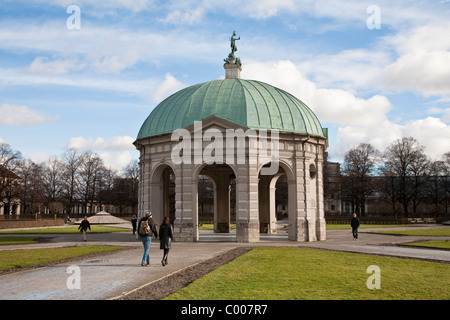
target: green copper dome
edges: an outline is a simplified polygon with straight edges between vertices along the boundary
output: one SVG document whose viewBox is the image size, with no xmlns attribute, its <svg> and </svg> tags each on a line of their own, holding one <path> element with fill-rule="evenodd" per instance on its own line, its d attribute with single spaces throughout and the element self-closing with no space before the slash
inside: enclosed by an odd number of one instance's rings
<svg viewBox="0 0 450 320">
<path fill-rule="evenodd" d="M 171 133 L 178 129 L 187 127 L 198 121 L 214 116 L 227 120 L 243 127 L 258 130 L 263 129 L 267 130 L 276 129 L 283 133 L 292 133 L 327 138 L 326 129 L 323 129 L 318 119 L 308 106 L 292 95 L 280 89 L 259 81 L 238 79 L 224 79 L 211 81 L 191 86 L 177 92 L 163 101 L 153 110 L 140 129 L 137 140 Z"/>
</svg>

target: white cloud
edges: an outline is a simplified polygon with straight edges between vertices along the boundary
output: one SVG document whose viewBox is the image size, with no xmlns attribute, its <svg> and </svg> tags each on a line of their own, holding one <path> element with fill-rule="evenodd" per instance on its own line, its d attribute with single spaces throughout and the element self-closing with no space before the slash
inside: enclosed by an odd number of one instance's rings
<svg viewBox="0 0 450 320">
<path fill-rule="evenodd" d="M 120 152 L 107 152 L 99 153 L 100 158 L 102 159 L 106 168 L 110 168 L 119 171 L 123 170 L 135 157 L 133 155 L 130 151 L 124 151 Z"/>
<path fill-rule="evenodd" d="M 69 149 L 94 150 L 112 150 L 116 151 L 125 150 L 130 150 L 134 149 L 133 143 L 135 139 L 129 136 L 120 136 L 107 139 L 100 137 L 95 139 L 89 138 L 85 138 L 81 136 L 79 137 L 72 137 L 69 141 L 66 147 Z"/>
<path fill-rule="evenodd" d="M 249 63 L 242 73 L 247 78 L 263 81 L 287 91 L 303 101 L 315 112 L 322 124 L 326 123 L 337 126 L 337 130 L 334 144 L 330 145 L 329 152 L 336 158 L 342 159 L 344 155 L 350 148 L 358 145 L 363 142 L 371 144 L 382 152 L 395 139 L 412 136 L 426 147 L 426 153 L 436 159 L 449 150 L 445 150 L 450 144 L 450 126 L 445 123 L 441 119 L 430 117 L 409 122 L 405 124 L 398 124 L 390 120 L 387 116 L 392 107 L 390 101 L 384 96 L 376 95 L 367 99 L 355 96 L 351 92 L 339 89 L 318 88 L 316 84 L 308 79 L 300 72 L 298 67 L 288 60 L 269 63 Z M 432 108 L 430 112 L 443 114 L 443 120 L 448 114 L 447 110 Z"/>
<path fill-rule="evenodd" d="M 72 70 L 80 69 L 82 67 L 79 62 L 75 59 L 70 59 L 64 60 L 58 59 L 49 61 L 47 57 L 37 56 L 29 66 L 28 70 L 33 73 L 38 73 L 54 75 L 58 75 L 65 74 Z"/>
<path fill-rule="evenodd" d="M 123 9 L 128 10 L 134 12 L 138 12 L 150 9 L 154 6 L 155 0 L 135 0 L 131 1 L 127 0 L 104 0 L 100 1 L 84 0 L 78 0 L 75 2 L 72 0 L 32 0 L 33 2 L 38 3 L 42 3 L 42 5 L 47 5 L 51 4 L 66 8 L 70 5 L 74 4 L 78 5 L 81 9 L 83 14 L 90 14 L 99 16 L 107 14 L 111 14 L 112 10 L 117 13 L 118 9 Z M 28 0 L 26 2 L 27 4 L 32 1 Z"/>
<path fill-rule="evenodd" d="M 81 137 L 74 137 L 70 139 L 66 147 L 68 149 L 90 150 L 96 152 L 103 161 L 106 168 L 110 168 L 119 171 L 123 170 L 136 156 L 137 151 L 132 143 L 134 142 L 134 138 L 127 136 L 120 136 L 107 139 L 100 137 L 95 139 L 87 138 Z"/>
<path fill-rule="evenodd" d="M 425 152 L 431 157 L 436 160 L 440 158 L 445 153 L 450 151 L 450 125 L 443 122 L 440 119 L 432 117 L 426 117 L 428 118 L 416 120 L 409 122 L 405 125 L 403 131 L 405 137 L 410 136 L 415 138 L 418 142 L 426 147 Z"/>
<path fill-rule="evenodd" d="M 151 78 L 141 79 L 130 79 L 127 77 L 122 77 L 118 79 L 111 77 L 102 77 L 90 74 L 85 75 L 79 74 L 72 74 L 70 77 L 61 75 L 37 73 L 31 73 L 24 70 L 10 69 L 4 69 L 0 68 L 0 85 L 5 86 L 21 86 L 54 85 L 69 86 L 77 88 L 97 89 L 104 90 L 111 90 L 116 92 L 137 93 L 145 92 L 156 85 L 156 80 Z"/>
<path fill-rule="evenodd" d="M 179 81 L 169 73 L 167 73 L 165 77 L 165 80 L 156 87 L 152 95 L 152 98 L 153 102 L 160 102 L 165 98 L 174 93 L 187 86 L 185 85 Z"/>
<path fill-rule="evenodd" d="M 291 61 L 280 61 L 271 63 L 249 63 L 242 72 L 243 78 L 254 79 L 266 82 L 289 92 L 307 104 L 316 114 L 322 122 L 326 122 L 335 123 L 341 125 L 369 125 L 386 120 L 386 114 L 392 107 L 388 99 L 384 96 L 376 95 L 368 99 L 364 99 L 356 96 L 350 92 L 340 89 L 334 89 L 318 88 L 315 83 L 307 79 Z"/>
<path fill-rule="evenodd" d="M 431 19 L 424 24 L 412 24 L 411 27 L 401 30 L 393 35 L 384 37 L 382 42 L 398 54 L 397 58 L 386 66 L 380 78 L 380 82 L 384 83 L 384 88 L 405 91 L 411 90 L 417 92 L 426 97 L 433 96 L 437 96 L 450 97 L 450 39 L 447 32 L 450 28 L 450 22 L 437 15 L 435 19 Z"/>
<path fill-rule="evenodd" d="M 6 125 L 19 126 L 30 126 L 42 123 L 56 120 L 59 117 L 51 117 L 43 115 L 40 111 L 33 110 L 26 106 L 7 104 L 2 104 L 0 107 L 0 124 Z"/>
<path fill-rule="evenodd" d="M 30 159 L 34 162 L 37 163 L 42 163 L 47 161 L 51 156 L 49 153 L 45 152 L 30 152 L 26 154 L 25 153 L 25 158 Z"/>
<path fill-rule="evenodd" d="M 405 90 L 413 90 L 420 93 L 425 96 L 440 95 L 450 95 L 450 52 L 446 51 L 429 51 L 417 50 L 403 55 L 395 62 L 386 68 L 384 73 L 385 85 L 392 88 L 393 87 Z"/>
<path fill-rule="evenodd" d="M 358 145 L 363 142 L 372 144 L 378 150 L 383 151 L 395 140 L 404 137 L 412 137 L 425 147 L 424 152 L 433 159 L 437 160 L 445 153 L 450 151 L 450 126 L 437 118 L 431 117 L 410 121 L 403 125 L 396 124 L 388 120 L 381 122 L 377 125 L 367 126 L 352 126 L 340 127 L 337 132 L 337 143 L 330 146 L 329 152 L 335 156 L 342 159 L 344 155 L 349 149 Z"/>
<path fill-rule="evenodd" d="M 450 122 L 450 108 L 442 108 L 444 109 L 434 107 L 434 108 L 429 109 L 428 112 L 432 115 L 441 115 L 441 116 L 440 120 L 445 123 L 449 124 Z"/>
<path fill-rule="evenodd" d="M 158 20 L 164 23 L 167 23 L 179 25 L 185 25 L 183 24 L 192 25 L 198 23 L 202 20 L 205 13 L 204 9 L 202 8 L 197 8 L 190 10 L 186 11 L 176 10 L 169 12 L 165 18 Z"/>
<path fill-rule="evenodd" d="M 277 15 L 280 11 L 287 12 L 297 11 L 299 6 L 295 1 L 291 0 L 252 0 L 254 1 L 239 2 L 243 4 L 242 9 L 252 18 L 261 19 L 265 19 Z"/>
<path fill-rule="evenodd" d="M 351 92 L 363 91 L 367 91 L 375 86 L 379 88 L 379 76 L 385 67 L 391 63 L 391 59 L 390 54 L 382 50 L 362 49 L 345 50 L 332 54 L 323 54 L 312 57 L 299 65 L 299 69 L 306 75 L 314 80 L 319 87 L 329 87 L 345 89 Z"/>
<path fill-rule="evenodd" d="M 450 21 L 447 19 L 443 19 L 436 15 L 435 18 L 421 24 L 411 21 L 411 28 L 404 29 L 392 35 L 384 37 L 383 41 L 389 46 L 393 48 L 401 55 L 419 50 L 428 51 L 446 51 L 450 50 L 450 40 L 448 36 L 448 31 L 450 27 Z"/>
<path fill-rule="evenodd" d="M 382 152 L 392 141 L 403 137 L 403 127 L 388 120 L 386 120 L 372 124 L 368 126 L 355 125 L 349 126 L 339 127 L 337 131 L 336 138 L 337 143 L 334 145 L 330 145 L 330 153 L 343 159 L 345 154 L 350 148 L 355 147 L 361 143 L 369 143 Z"/>
</svg>

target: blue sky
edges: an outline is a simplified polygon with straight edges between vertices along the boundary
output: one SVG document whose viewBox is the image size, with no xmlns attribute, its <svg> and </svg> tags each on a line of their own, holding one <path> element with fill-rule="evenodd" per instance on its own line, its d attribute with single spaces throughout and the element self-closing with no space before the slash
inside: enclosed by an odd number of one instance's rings
<svg viewBox="0 0 450 320">
<path fill-rule="evenodd" d="M 187 86 L 224 77 L 223 60 L 229 53 L 229 39 L 234 29 L 240 37 L 237 54 L 243 62 L 242 78 L 260 80 L 290 92 L 306 103 L 318 116 L 323 126 L 329 128 L 329 153 L 331 161 L 341 161 L 346 151 L 362 142 L 371 143 L 381 151 L 394 140 L 406 136 L 414 136 L 425 148 L 430 157 L 438 159 L 450 149 L 450 1 L 331 1 L 260 0 L 240 1 L 192 1 L 123 0 L 81 1 L 1 0 L 0 5 L 0 140 L 38 163 L 62 155 L 67 148 L 90 149 L 100 154 L 108 166 L 119 169 L 139 155 L 132 144 L 143 122 L 157 104 L 171 94 Z M 79 20 L 74 20 L 74 11 L 66 12 L 69 5 L 76 5 L 80 10 Z M 80 21 L 79 28 L 69 29 L 67 20 L 71 23 Z M 380 22 L 375 29 L 367 27 L 373 21 Z"/>
</svg>

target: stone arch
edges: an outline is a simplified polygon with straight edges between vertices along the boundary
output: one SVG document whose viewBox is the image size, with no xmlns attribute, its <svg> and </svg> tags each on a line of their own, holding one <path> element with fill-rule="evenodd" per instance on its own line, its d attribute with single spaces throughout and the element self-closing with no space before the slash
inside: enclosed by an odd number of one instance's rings
<svg viewBox="0 0 450 320">
<path fill-rule="evenodd" d="M 193 185 L 198 186 L 199 175 L 204 175 L 211 179 L 214 186 L 214 233 L 230 233 L 230 212 L 231 206 L 230 202 L 232 182 L 236 177 L 236 173 L 233 166 L 225 163 L 221 164 L 215 164 L 217 163 L 209 164 L 204 163 L 195 167 L 192 178 Z M 193 187 L 193 198 L 194 204 L 192 209 L 193 211 L 193 217 L 197 231 L 193 230 L 196 234 L 193 238 L 198 240 L 198 189 Z M 236 192 L 234 198 L 236 200 Z"/>
<path fill-rule="evenodd" d="M 164 216 L 169 216 L 172 223 L 175 218 L 175 190 L 176 172 L 171 164 L 164 162 L 156 165 L 153 169 L 150 176 L 150 210 L 153 215 L 153 219 L 156 224 L 161 224 Z"/>
<path fill-rule="evenodd" d="M 295 176 L 294 171 L 289 163 L 282 159 L 279 159 L 278 162 L 279 168 L 281 167 L 284 171 L 287 177 L 289 183 L 290 182 L 294 182 L 295 180 Z M 273 161 L 269 160 L 262 163 L 258 166 L 258 175 L 262 174 L 261 173 L 261 169 L 265 166 L 269 165 L 269 164 Z"/>
<path fill-rule="evenodd" d="M 200 208 L 205 209 L 205 205 L 204 201 L 202 204 L 202 198 L 206 196 L 200 193 L 202 188 L 201 183 L 205 181 L 206 180 L 210 182 L 212 186 L 212 196 L 213 200 L 212 209 L 212 217 L 208 215 L 206 217 L 205 215 L 203 211 L 202 210 L 203 216 L 203 218 L 207 218 L 208 220 L 212 218 L 214 225 L 214 229 L 216 228 L 215 224 L 216 220 L 215 217 L 217 210 L 217 186 L 216 182 L 213 177 L 207 174 L 203 173 L 204 174 L 199 174 L 197 177 L 197 186 L 198 184 L 197 193 L 198 191 L 197 198 L 197 202 L 199 226 L 202 224 L 202 217 L 200 217 Z M 200 179 L 200 175 L 206 177 L 206 179 Z M 211 210 L 211 206 L 206 206 L 207 209 Z M 205 190 L 202 191 L 205 192 Z"/>
<path fill-rule="evenodd" d="M 276 210 L 276 184 L 280 177 L 284 175 L 287 177 L 288 185 L 288 196 L 294 192 L 289 192 L 289 184 L 293 184 L 295 178 L 289 165 L 285 162 L 280 160 L 278 163 L 278 171 L 271 175 L 267 175 L 263 174 L 263 167 L 272 166 L 272 162 L 268 161 L 260 165 L 258 172 L 258 208 L 260 232 L 270 234 L 277 233 L 277 219 L 278 221 Z M 293 201 L 288 198 L 288 212 L 290 212 L 289 207 Z"/>
</svg>

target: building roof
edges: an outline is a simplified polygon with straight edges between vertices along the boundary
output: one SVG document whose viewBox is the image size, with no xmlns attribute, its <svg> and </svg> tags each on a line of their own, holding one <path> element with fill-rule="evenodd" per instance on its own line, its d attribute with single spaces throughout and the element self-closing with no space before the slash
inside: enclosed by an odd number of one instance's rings
<svg viewBox="0 0 450 320">
<path fill-rule="evenodd" d="M 215 80 L 191 86 L 177 92 L 160 103 L 151 113 L 143 124 L 138 134 L 137 140 L 171 133 L 178 129 L 187 127 L 198 121 L 214 116 L 221 118 L 246 128 L 257 130 L 267 130 L 276 129 L 283 133 L 292 133 L 327 138 L 327 130 L 323 129 L 317 117 L 307 105 L 292 95 L 280 89 L 260 81 L 239 79 L 226 79 L 222 80 Z"/>
</svg>

